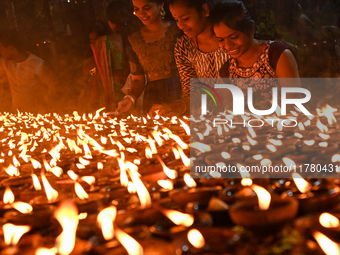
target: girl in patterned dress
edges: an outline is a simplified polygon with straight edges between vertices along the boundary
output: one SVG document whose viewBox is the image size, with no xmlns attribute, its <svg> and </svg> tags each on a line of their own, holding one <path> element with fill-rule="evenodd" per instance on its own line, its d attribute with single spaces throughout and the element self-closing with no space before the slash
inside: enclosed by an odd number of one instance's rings
<svg viewBox="0 0 340 255">
<path fill-rule="evenodd" d="M 171 112 L 175 114 L 180 114 L 187 113 L 189 109 L 190 93 L 190 78 L 217 78 L 219 75 L 219 70 L 228 58 L 227 53 L 219 47 L 218 41 L 213 32 L 210 20 L 210 13 L 214 5 L 214 1 L 210 0 L 169 0 L 169 4 L 170 10 L 174 18 L 177 22 L 178 27 L 183 30 L 184 34 L 177 42 L 175 48 L 175 58 L 177 67 L 180 75 L 182 88 L 182 95 L 181 99 L 170 105 L 154 105 L 151 109 L 149 113 L 152 117 L 155 111 L 159 114 L 168 114 Z"/>
<path fill-rule="evenodd" d="M 181 89 L 178 72 L 176 66 L 173 53 L 175 43 L 182 33 L 181 31 L 173 21 L 166 19 L 166 8 L 164 0 L 132 0 L 134 8 L 134 14 L 142 21 L 143 25 L 139 31 L 131 34 L 128 38 L 131 45 L 128 55 L 131 73 L 131 89 L 124 99 L 119 102 L 116 112 L 121 113 L 129 111 L 133 106 L 136 99 L 144 92 L 143 105 L 143 110 L 148 111 L 153 104 L 170 103 L 181 97 Z"/>
<path fill-rule="evenodd" d="M 219 42 L 220 47 L 226 51 L 229 56 L 229 60 L 220 70 L 221 77 L 230 78 L 298 78 L 299 76 L 297 65 L 294 57 L 292 53 L 283 43 L 274 41 L 263 41 L 254 38 L 255 28 L 255 24 L 242 2 L 237 0 L 225 0 L 217 4 L 212 14 L 212 20 L 214 32 Z M 271 92 L 273 86 L 298 86 L 298 83 L 284 83 L 281 79 L 279 85 L 276 79 L 265 79 L 249 80 L 249 83 L 238 79 L 236 85 L 245 91 L 249 85 L 253 87 L 254 97 L 256 93 L 258 97 L 267 100 L 272 98 Z"/>
</svg>

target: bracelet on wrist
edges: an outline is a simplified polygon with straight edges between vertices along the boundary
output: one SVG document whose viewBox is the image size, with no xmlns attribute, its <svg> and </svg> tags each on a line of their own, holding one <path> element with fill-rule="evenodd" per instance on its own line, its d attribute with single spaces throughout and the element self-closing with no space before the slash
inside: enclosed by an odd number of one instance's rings
<svg viewBox="0 0 340 255">
<path fill-rule="evenodd" d="M 135 103 L 135 98 L 133 96 L 129 95 L 125 95 L 124 99 L 127 98 L 129 98 L 132 102 L 134 107 Z"/>
</svg>

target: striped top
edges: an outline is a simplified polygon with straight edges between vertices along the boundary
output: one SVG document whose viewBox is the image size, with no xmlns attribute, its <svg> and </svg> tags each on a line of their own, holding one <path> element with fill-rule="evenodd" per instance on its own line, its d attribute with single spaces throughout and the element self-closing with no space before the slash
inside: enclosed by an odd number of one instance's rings
<svg viewBox="0 0 340 255">
<path fill-rule="evenodd" d="M 190 78 L 215 78 L 219 77 L 219 70 L 228 59 L 228 55 L 223 49 L 219 48 L 217 50 L 210 52 L 201 52 L 194 44 L 192 40 L 185 35 L 183 35 L 177 42 L 175 46 L 175 58 L 177 67 L 179 72 L 182 85 L 182 96 L 190 96 Z"/>
</svg>

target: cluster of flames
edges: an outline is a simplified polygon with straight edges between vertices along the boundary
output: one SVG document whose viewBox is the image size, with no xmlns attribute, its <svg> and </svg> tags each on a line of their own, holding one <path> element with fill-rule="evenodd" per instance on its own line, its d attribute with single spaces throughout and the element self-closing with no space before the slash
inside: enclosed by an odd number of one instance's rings
<svg viewBox="0 0 340 255">
<path fill-rule="evenodd" d="M 35 190 L 44 190 L 49 204 L 58 201 L 59 193 L 49 182 L 46 173 L 51 173 L 57 177 L 64 176 L 64 171 L 58 164 L 62 158 L 63 154 L 72 153 L 80 161 L 75 166 L 80 171 L 90 164 L 94 154 L 101 154 L 108 158 L 116 158 L 119 165 L 120 183 L 131 193 L 136 193 L 139 199 L 141 209 L 150 207 L 152 203 L 151 197 L 139 173 L 141 147 L 145 158 L 150 159 L 154 158 L 160 163 L 167 178 L 156 182 L 165 189 L 172 190 L 174 186 L 172 180 L 178 178 L 178 172 L 174 169 L 169 168 L 157 151 L 166 145 L 173 154 L 174 158 L 181 161 L 184 166 L 189 167 L 191 159 L 184 153 L 189 147 L 188 143 L 182 138 L 190 136 L 190 128 L 186 123 L 188 119 L 158 117 L 154 119 L 143 117 L 130 116 L 126 119 L 109 118 L 100 108 L 95 115 L 80 115 L 76 112 L 62 117 L 56 114 L 43 115 L 17 114 L 5 114 L 0 116 L 1 144 L 0 162 L 2 166 L 3 174 L 12 178 L 20 177 L 26 174 L 21 171 L 22 164 L 31 164 L 33 169 L 30 173 Z M 58 208 L 54 211 L 54 215 L 64 231 L 57 237 L 53 248 L 40 248 L 36 250 L 36 255 L 69 254 L 73 251 L 76 241 L 76 232 L 80 220 L 86 218 L 86 214 L 79 214 L 77 207 L 71 200 L 60 201 Z M 123 245 L 129 254 L 143 254 L 143 247 L 134 239 L 115 224 L 117 212 L 117 207 L 112 205 L 98 212 L 97 222 L 105 241 L 115 239 Z M 264 188 L 254 184 L 250 176 L 245 174 L 242 178 L 242 183 L 245 187 L 249 187 L 257 194 L 261 211 L 270 208 L 271 194 Z M 8 223 L 3 225 L 4 240 L 7 245 L 16 245 L 24 234 L 30 231 L 31 226 L 19 226 Z M 90 195 L 83 188 L 79 181 L 83 181 L 93 186 L 96 181 L 95 176 L 81 176 L 69 169 L 66 174 L 74 183 L 74 192 L 81 199 L 88 199 Z M 193 215 L 170 209 L 162 208 L 161 212 L 175 224 L 190 228 L 194 222 Z M 8 205 L 24 214 L 31 214 L 34 208 L 28 203 L 17 201 L 10 187 L 6 187 L 4 192 L 3 203 Z M 326 116 L 329 126 L 335 123 L 334 108 L 329 107 L 318 111 L 317 126 L 320 130 L 320 136 L 326 143 L 330 137 L 327 133 L 327 125 L 321 123 L 319 117 Z M 314 236 L 327 254 L 340 254 L 339 246 L 320 233 L 315 231 Z M 211 151 L 211 147 L 203 142 L 205 137 L 209 136 L 212 129 L 211 125 L 207 122 L 205 131 L 197 134 L 201 141 L 192 142 L 191 147 L 196 149 L 203 153 Z M 196 229 L 192 228 L 188 231 L 187 238 L 194 247 L 199 249 L 205 246 L 204 236 Z M 336 217 L 328 214 L 320 216 L 320 224 L 328 228 L 338 228 L 339 222 Z M 294 181 L 301 192 L 309 192 L 311 185 L 300 176 L 293 176 Z M 250 145 L 256 145 L 256 132 L 249 126 L 247 139 Z M 296 137 L 303 137 L 303 130 L 312 122 L 312 118 L 298 125 L 301 132 L 294 133 Z M 281 140 L 273 140 L 267 147 L 271 152 L 282 146 Z M 196 183 L 188 174 L 184 174 L 184 181 L 188 187 L 195 187 Z M 227 132 L 233 127 L 226 125 L 218 127 L 218 133 Z M 132 163 L 126 159 L 126 153 L 137 155 Z M 172 130 L 172 126 L 181 127 L 182 137 Z M 101 171 L 105 166 L 105 162 L 97 162 L 97 170 Z M 227 160 L 232 156 L 227 152 L 222 152 L 222 157 Z M 332 157 L 336 163 L 339 159 L 340 155 L 336 154 Z M 262 159 L 262 164 L 269 164 L 268 160 Z M 327 247 L 333 247 L 331 252 L 327 251 Z M 234 138 L 233 142 L 237 143 L 239 138 Z M 287 166 L 291 159 L 286 158 Z M 244 150 L 250 150 L 248 145 Z M 203 117 L 200 121 L 206 121 Z M 336 247 L 338 253 L 334 253 Z M 38 174 L 40 170 L 40 181 Z"/>
<path fill-rule="evenodd" d="M 125 119 L 109 118 L 100 108 L 94 116 L 90 114 L 81 116 L 76 112 L 71 115 L 61 116 L 56 114 L 40 115 L 24 114 L 19 112 L 15 114 L 6 113 L 0 116 L 1 145 L 0 162 L 3 176 L 12 179 L 30 175 L 35 190 L 45 192 L 48 203 L 54 203 L 59 201 L 59 206 L 54 212 L 54 217 L 60 224 L 63 231 L 56 239 L 54 248 L 40 248 L 36 250 L 36 255 L 65 254 L 70 254 L 74 248 L 76 241 L 76 232 L 79 221 L 87 217 L 86 213 L 79 214 L 77 206 L 70 200 L 59 200 L 59 191 L 52 187 L 47 176 L 52 174 L 57 177 L 70 178 L 74 183 L 74 192 L 80 199 L 87 200 L 92 193 L 87 193 L 80 183 L 80 180 L 94 186 L 96 180 L 94 176 L 81 176 L 70 169 L 66 171 L 57 165 L 62 159 L 63 155 L 68 154 L 78 159 L 75 165 L 79 172 L 90 164 L 94 154 L 104 155 L 105 159 L 116 158 L 120 169 L 110 169 L 115 173 L 120 172 L 120 183 L 131 193 L 137 193 L 141 208 L 151 207 L 152 202 L 151 197 L 139 172 L 141 158 L 154 159 L 160 163 L 167 178 L 163 180 L 159 180 L 159 184 L 169 189 L 170 180 L 178 177 L 177 171 L 168 167 L 158 152 L 159 149 L 165 147 L 173 153 L 173 157 L 183 165 L 189 168 L 190 160 L 183 150 L 187 150 L 189 146 L 182 138 L 188 138 L 190 131 L 187 118 L 174 117 L 170 118 L 160 117 L 155 118 L 130 116 Z M 125 247 L 129 254 L 143 254 L 143 248 L 139 243 L 121 229 L 115 226 L 117 208 L 113 205 L 99 211 L 97 218 L 97 222 L 105 240 L 111 240 L 115 238 Z M 3 225 L 4 238 L 6 245 L 11 246 L 16 245 L 24 234 L 31 230 L 31 226 L 21 226 L 8 223 Z M 34 214 L 34 210 L 31 204 L 16 200 L 10 186 L 6 186 L 2 202 L 23 214 Z M 175 210 L 165 209 L 161 212 L 176 224 L 190 227 L 193 223 L 193 216 Z M 97 162 L 97 170 L 100 171 L 106 167 L 104 162 Z M 127 160 L 125 154 L 135 155 L 133 162 Z M 30 173 L 24 170 L 23 165 L 30 165 Z M 176 127 L 180 132 L 171 131 L 171 127 Z"/>
</svg>

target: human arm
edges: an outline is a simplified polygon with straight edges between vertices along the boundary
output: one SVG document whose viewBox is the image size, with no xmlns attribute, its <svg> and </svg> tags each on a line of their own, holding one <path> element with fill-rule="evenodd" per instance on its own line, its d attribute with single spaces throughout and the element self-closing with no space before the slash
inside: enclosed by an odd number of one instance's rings
<svg viewBox="0 0 340 255">
<path fill-rule="evenodd" d="M 196 71 L 193 64 L 190 60 L 189 55 L 190 57 L 190 51 L 189 47 L 190 39 L 183 35 L 177 42 L 175 46 L 174 55 L 176 64 L 180 77 L 182 88 L 182 97 L 178 100 L 173 103 L 166 106 L 158 104 L 150 108 L 149 115 L 153 117 L 153 116 L 157 115 L 155 113 L 157 110 L 159 115 L 165 115 L 170 113 L 177 114 L 183 114 L 189 109 L 190 105 L 190 78 L 196 78 L 197 76 Z"/>
<path fill-rule="evenodd" d="M 288 49 L 287 49 L 282 52 L 282 53 L 278 60 L 276 67 L 276 74 L 277 78 L 299 78 L 299 76 L 298 67 L 294 56 L 292 52 Z M 294 86 L 299 87 L 301 83 L 297 82 L 290 82 L 289 83 L 287 79 L 280 79 L 280 85 L 283 87 L 290 87 Z"/>
</svg>

